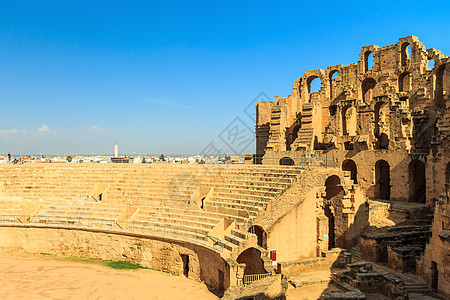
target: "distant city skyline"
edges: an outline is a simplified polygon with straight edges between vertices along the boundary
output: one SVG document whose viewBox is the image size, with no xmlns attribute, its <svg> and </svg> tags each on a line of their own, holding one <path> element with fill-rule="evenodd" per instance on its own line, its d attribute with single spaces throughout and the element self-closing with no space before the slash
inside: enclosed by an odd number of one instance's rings
<svg viewBox="0 0 450 300">
<path fill-rule="evenodd" d="M 2 105 L 0 124 L 0 154 L 58 154 L 113 154 L 114 143 L 119 143 L 120 154 L 197 154 L 217 151 L 230 155 L 255 152 L 254 135 L 254 100 L 273 100 L 274 96 L 288 96 L 292 90 L 292 83 L 306 71 L 340 63 L 356 63 L 362 46 L 374 43 L 382 46 L 396 43 L 400 37 L 415 35 L 426 45 L 450 54 L 450 42 L 448 38 L 450 5 L 447 1 L 438 1 L 426 6 L 420 1 L 396 2 L 380 1 L 376 4 L 356 2 L 348 3 L 337 2 L 321 3 L 292 1 L 276 6 L 269 2 L 227 2 L 221 3 L 199 2 L 136 2 L 77 1 L 73 3 L 24 1 L 2 3 L 0 11 L 0 98 Z"/>
</svg>

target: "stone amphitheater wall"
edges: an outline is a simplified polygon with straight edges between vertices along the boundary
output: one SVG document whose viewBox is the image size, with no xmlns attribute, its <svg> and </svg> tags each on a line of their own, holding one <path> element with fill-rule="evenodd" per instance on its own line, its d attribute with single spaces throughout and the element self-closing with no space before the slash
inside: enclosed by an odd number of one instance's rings
<svg viewBox="0 0 450 300">
<path fill-rule="evenodd" d="M 230 267 L 218 253 L 200 246 L 183 242 L 161 239 L 154 237 L 135 236 L 96 231 L 77 230 L 57 228 L 21 227 L 11 226 L 9 227 L 0 227 L 0 251 L 19 253 L 47 253 L 52 255 L 70 257 L 80 257 L 118 261 L 125 261 L 153 269 L 164 271 L 183 276 L 183 263 L 181 255 L 189 255 L 189 268 L 188 277 L 195 280 L 201 280 L 208 286 L 218 291 L 225 291 L 230 285 Z"/>
</svg>

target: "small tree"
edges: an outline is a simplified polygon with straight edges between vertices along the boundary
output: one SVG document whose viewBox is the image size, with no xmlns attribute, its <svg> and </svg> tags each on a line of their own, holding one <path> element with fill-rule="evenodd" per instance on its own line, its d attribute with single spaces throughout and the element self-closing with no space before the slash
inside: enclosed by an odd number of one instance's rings
<svg viewBox="0 0 450 300">
<path fill-rule="evenodd" d="M 161 154 L 159 158 L 161 162 L 162 161 L 165 161 L 165 157 L 164 154 Z"/>
<path fill-rule="evenodd" d="M 74 159 L 73 158 L 72 156 L 67 156 L 66 158 L 67 162 L 71 163 L 70 162 Z"/>
<path fill-rule="evenodd" d="M 142 162 L 143 164 L 146 163 L 146 160 L 144 156 L 142 159 Z"/>
</svg>

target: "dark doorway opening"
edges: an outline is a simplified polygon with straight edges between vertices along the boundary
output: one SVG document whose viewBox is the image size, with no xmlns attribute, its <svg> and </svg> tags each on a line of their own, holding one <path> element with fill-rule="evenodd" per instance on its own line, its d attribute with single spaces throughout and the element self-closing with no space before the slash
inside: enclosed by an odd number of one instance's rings
<svg viewBox="0 0 450 300">
<path fill-rule="evenodd" d="M 375 180 L 376 184 L 375 193 L 375 198 L 378 199 L 386 200 L 390 200 L 390 167 L 388 163 L 384 160 L 380 160 L 376 162 L 375 167 Z"/>
<path fill-rule="evenodd" d="M 351 175 L 351 178 L 356 185 L 357 183 L 357 168 L 356 164 L 353 160 L 349 159 L 345 160 L 344 160 L 342 164 L 342 170 L 346 171 L 350 171 Z"/>
<path fill-rule="evenodd" d="M 447 165 L 446 170 L 446 183 L 449 184 L 450 184 L 450 161 Z"/>
<path fill-rule="evenodd" d="M 284 157 L 280 159 L 279 164 L 282 165 L 292 165 L 292 166 L 294 165 L 294 161 L 289 157 Z"/>
<path fill-rule="evenodd" d="M 419 160 L 414 160 L 408 165 L 409 181 L 409 201 L 411 202 L 426 203 L 426 180 L 425 167 L 425 163 Z"/>
<path fill-rule="evenodd" d="M 183 267 L 183 272 L 184 276 L 188 278 L 189 276 L 189 255 L 181 254 L 181 256 Z"/>
<path fill-rule="evenodd" d="M 333 198 L 340 194 L 343 190 L 340 179 L 337 175 L 329 176 L 325 182 L 325 191 L 326 191 L 324 207 L 324 213 L 328 220 L 328 249 L 330 250 L 336 246 L 335 243 L 336 238 L 335 227 L 335 217 L 333 213 L 334 209 L 333 208 Z"/>
<path fill-rule="evenodd" d="M 433 291 L 437 291 L 438 285 L 438 272 L 437 263 L 434 261 L 432 261 L 431 264 L 431 286 Z"/>
<path fill-rule="evenodd" d="M 328 250 L 335 248 L 335 225 L 334 216 L 331 210 L 331 206 L 330 205 L 326 205 L 324 209 L 325 216 L 328 218 Z"/>
</svg>

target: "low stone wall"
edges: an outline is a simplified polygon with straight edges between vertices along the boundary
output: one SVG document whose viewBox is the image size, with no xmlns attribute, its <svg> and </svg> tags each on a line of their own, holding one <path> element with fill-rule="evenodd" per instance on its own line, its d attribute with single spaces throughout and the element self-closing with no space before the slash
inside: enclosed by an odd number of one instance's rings
<svg viewBox="0 0 450 300">
<path fill-rule="evenodd" d="M 220 292 L 226 290 L 230 285 L 230 270 L 229 266 L 218 253 L 203 247 L 185 242 L 167 240 L 155 237 L 132 236 L 114 233 L 56 228 L 22 227 L 6 227 L 0 227 L 0 250 L 14 252 L 37 253 L 48 253 L 53 255 L 82 257 L 129 262 L 153 269 L 169 272 L 178 275 L 183 275 L 183 263 L 181 255 L 189 255 L 189 266 L 188 277 L 197 280 L 201 280 L 208 286 Z"/>
<path fill-rule="evenodd" d="M 322 269 L 329 269 L 332 267 L 344 267 L 351 262 L 351 254 L 342 249 L 336 249 L 324 252 L 324 257 L 299 260 L 286 262 L 282 262 L 278 263 L 277 269 L 277 273 L 290 275 L 314 271 Z"/>
</svg>

